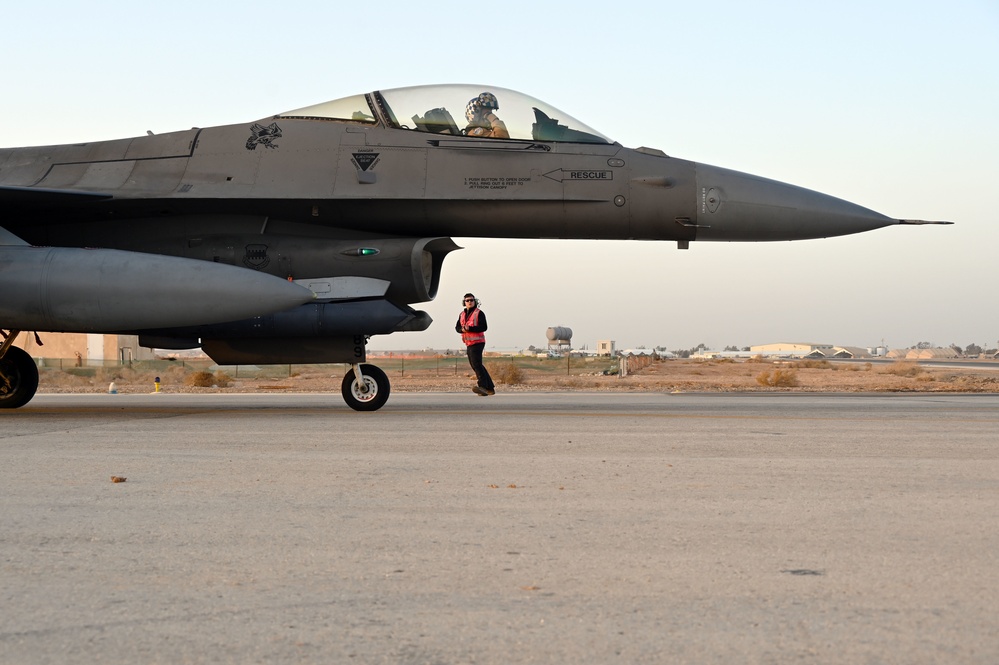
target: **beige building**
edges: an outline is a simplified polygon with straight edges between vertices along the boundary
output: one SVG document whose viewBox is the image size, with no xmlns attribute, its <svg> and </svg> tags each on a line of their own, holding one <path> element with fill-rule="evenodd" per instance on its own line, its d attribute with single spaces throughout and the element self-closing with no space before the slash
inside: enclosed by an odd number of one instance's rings
<svg viewBox="0 0 999 665">
<path fill-rule="evenodd" d="M 836 346 L 831 354 L 827 353 L 823 353 L 824 357 L 843 358 L 869 358 L 873 357 L 871 352 L 868 349 L 859 347 L 846 347 Z"/>
<path fill-rule="evenodd" d="M 938 348 L 920 349 L 912 349 L 908 350 L 905 356 L 906 359 L 921 359 L 925 360 L 940 359 L 948 359 L 960 357 L 953 348 L 947 347 L 936 347 Z"/>
<path fill-rule="evenodd" d="M 99 366 L 117 364 L 128 364 L 133 361 L 156 359 L 153 350 L 138 346 L 138 336 L 71 333 L 39 333 L 43 346 L 36 344 L 34 333 L 22 332 L 14 343 L 29 353 L 35 361 L 62 361 L 63 365 L 75 366 Z"/>
<path fill-rule="evenodd" d="M 954 349 L 947 347 L 936 347 L 938 348 L 918 349 L 894 349 L 888 352 L 887 358 L 899 360 L 903 359 L 910 360 L 921 360 L 948 359 L 960 357 Z"/>
<path fill-rule="evenodd" d="M 832 355 L 834 346 L 830 344 L 800 343 L 785 343 L 787 342 L 759 345 L 750 347 L 750 352 L 765 355 L 785 354 L 795 356 L 803 356 L 818 351 Z"/>
<path fill-rule="evenodd" d="M 613 356 L 616 352 L 616 342 L 613 340 L 599 340 L 597 343 L 597 356 Z"/>
<path fill-rule="evenodd" d="M 766 356 L 771 355 L 780 355 L 805 358 L 868 358 L 872 355 L 867 348 L 836 346 L 828 344 L 802 343 L 775 343 L 750 347 L 750 353 Z"/>
</svg>

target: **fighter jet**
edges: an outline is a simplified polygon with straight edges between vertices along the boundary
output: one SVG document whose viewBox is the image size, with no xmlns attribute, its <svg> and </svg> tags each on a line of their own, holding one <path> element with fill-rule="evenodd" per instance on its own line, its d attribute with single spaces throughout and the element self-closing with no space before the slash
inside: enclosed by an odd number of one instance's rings
<svg viewBox="0 0 999 665">
<path fill-rule="evenodd" d="M 840 236 L 897 224 L 937 223 L 891 218 L 845 201 L 777 181 L 676 158 L 654 148 L 629 149 L 548 104 L 518 92 L 485 85 L 444 85 L 381 90 L 297 109 L 252 122 L 92 143 L 0 149 L 0 408 L 26 405 L 37 389 L 38 371 L 30 356 L 12 342 L 25 331 L 138 334 L 142 346 L 169 349 L 200 348 L 218 364 L 347 363 L 341 394 L 353 410 L 377 411 L 389 397 L 390 383 L 383 371 L 365 362 L 369 337 L 428 328 L 430 316 L 410 306 L 436 297 L 444 257 L 459 248 L 450 237 L 668 240 L 685 250 L 692 241 L 778 241 Z"/>
</svg>

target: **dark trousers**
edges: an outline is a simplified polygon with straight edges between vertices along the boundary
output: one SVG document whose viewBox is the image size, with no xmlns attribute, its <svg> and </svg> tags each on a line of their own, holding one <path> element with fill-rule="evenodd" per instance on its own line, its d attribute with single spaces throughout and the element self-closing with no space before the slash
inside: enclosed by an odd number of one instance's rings
<svg viewBox="0 0 999 665">
<path fill-rule="evenodd" d="M 483 354 L 485 343 L 468 345 L 467 348 L 467 354 L 469 363 L 477 378 L 477 385 L 482 388 L 490 390 L 494 390 L 494 385 L 492 380 L 482 361 Z"/>
</svg>

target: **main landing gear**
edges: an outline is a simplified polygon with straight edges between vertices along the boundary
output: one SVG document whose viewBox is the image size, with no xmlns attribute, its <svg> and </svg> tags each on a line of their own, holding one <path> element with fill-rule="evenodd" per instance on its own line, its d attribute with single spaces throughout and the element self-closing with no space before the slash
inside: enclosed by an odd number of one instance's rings
<svg viewBox="0 0 999 665">
<path fill-rule="evenodd" d="M 31 400 L 37 390 L 39 378 L 38 370 L 29 354 L 18 347 L 14 347 L 13 343 L 20 331 L 14 330 L 6 331 L 0 330 L 3 338 L 0 348 L 0 408 L 19 408 Z"/>
<path fill-rule="evenodd" d="M 344 377 L 341 388 L 343 397 L 347 405 L 356 411 L 376 411 L 386 403 L 390 393 L 390 382 L 385 373 L 378 367 L 368 364 L 354 364 L 351 369 Z"/>
</svg>

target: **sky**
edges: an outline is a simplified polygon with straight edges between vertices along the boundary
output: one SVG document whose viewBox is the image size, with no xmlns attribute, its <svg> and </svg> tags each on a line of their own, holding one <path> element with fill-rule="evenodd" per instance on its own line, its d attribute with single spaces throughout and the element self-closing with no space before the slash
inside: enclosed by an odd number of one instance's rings
<svg viewBox="0 0 999 665">
<path fill-rule="evenodd" d="M 477 294 L 488 317 L 487 351 L 545 346 L 548 326 L 571 327 L 574 347 L 595 348 L 597 340 L 615 340 L 619 349 L 643 346 L 676 349 L 798 342 L 901 348 L 924 342 L 995 347 L 999 341 L 999 225 L 995 209 L 999 185 L 999 1 L 850 0 L 822 3 L 792 1 L 498 2 L 485 9 L 459 2 L 296 3 L 174 1 L 166 3 L 56 1 L 12 4 L 4 9 L 3 82 L 0 88 L 0 147 L 92 141 L 251 121 L 295 108 L 377 89 L 439 83 L 483 83 L 524 92 L 559 108 L 627 147 L 652 146 L 674 156 L 788 182 L 848 200 L 892 217 L 954 221 L 954 226 L 892 227 L 842 238 L 776 243 L 694 243 L 683 252 L 670 242 L 517 240 L 454 238 L 464 248 L 446 258 L 438 298 L 420 306 L 436 320 L 428 331 L 372 338 L 370 349 L 459 348 L 454 325 L 465 291 Z"/>
</svg>

